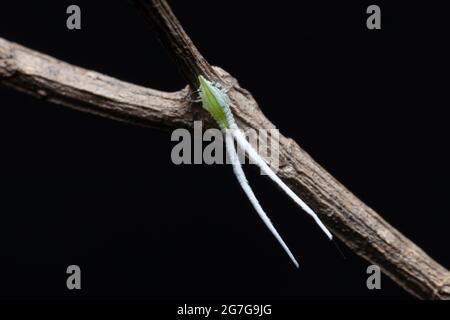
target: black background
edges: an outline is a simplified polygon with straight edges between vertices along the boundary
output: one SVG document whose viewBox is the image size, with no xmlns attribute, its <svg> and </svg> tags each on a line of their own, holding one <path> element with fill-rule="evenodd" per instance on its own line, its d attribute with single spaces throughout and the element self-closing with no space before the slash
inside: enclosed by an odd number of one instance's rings
<svg viewBox="0 0 450 320">
<path fill-rule="evenodd" d="M 342 245 L 347 259 L 343 259 L 306 215 L 253 168 L 246 170 L 257 195 L 301 263 L 301 269 L 296 271 L 251 207 L 228 166 L 187 165 L 175 167 L 170 160 L 170 133 L 132 126 L 92 116 L 47 103 L 0 86 L 0 299 L 288 299 L 309 298 L 368 299 L 411 298 L 384 275 L 381 290 L 370 291 L 366 289 L 367 263 Z M 442 264 L 450 266 L 448 243 L 447 128 L 449 52 L 444 8 L 432 2 L 276 1 L 236 1 L 216 2 L 206 1 L 170 1 L 175 13 L 206 59 L 232 73 L 256 98 L 264 112 L 283 133 L 296 141 L 349 189 Z M 3 1 L 0 7 L 0 36 L 60 59 L 134 83 L 172 92 L 185 86 L 185 82 L 136 9 L 126 1 Z M 66 27 L 66 7 L 77 3 L 82 9 L 82 31 L 69 31 Z M 73 263 L 82 268 L 82 291 L 66 290 L 66 268 Z M 365 26 L 369 4 L 379 4 L 382 10 L 382 30 L 370 31 Z M 231 198 L 226 205 L 216 205 L 217 198 L 225 196 Z"/>
</svg>

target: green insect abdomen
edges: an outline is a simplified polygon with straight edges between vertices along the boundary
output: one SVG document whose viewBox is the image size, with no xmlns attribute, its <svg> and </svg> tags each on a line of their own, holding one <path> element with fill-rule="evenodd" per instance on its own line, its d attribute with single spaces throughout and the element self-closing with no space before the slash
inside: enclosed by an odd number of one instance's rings
<svg viewBox="0 0 450 320">
<path fill-rule="evenodd" d="M 210 81 L 206 80 L 203 76 L 199 76 L 200 85 L 200 89 L 199 93 L 202 103 L 203 108 L 207 110 L 215 120 L 218 124 L 221 129 L 230 129 L 232 123 L 234 123 L 229 105 L 229 100 L 225 93 L 216 87 Z"/>
</svg>

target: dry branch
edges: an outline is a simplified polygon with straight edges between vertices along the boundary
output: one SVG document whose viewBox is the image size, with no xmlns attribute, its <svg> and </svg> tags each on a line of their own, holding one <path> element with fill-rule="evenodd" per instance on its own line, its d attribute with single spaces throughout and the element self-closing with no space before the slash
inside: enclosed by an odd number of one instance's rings
<svg viewBox="0 0 450 320">
<path fill-rule="evenodd" d="M 327 226 L 355 253 L 378 265 L 397 283 L 416 297 L 427 299 L 450 299 L 450 272 L 432 259 L 427 254 L 390 225 L 329 174 L 292 140 L 280 135 L 280 161 L 279 176 L 315 210 Z M 0 38 L 0 82 L 16 89 L 64 106 L 118 120 L 154 127 L 191 127 L 194 120 L 204 120 L 211 125 L 206 114 L 200 109 L 190 104 L 187 89 L 172 93 L 167 93 L 137 86 L 91 71 L 76 67 L 10 42 Z M 151 22 L 166 48 L 171 52 L 189 83 L 195 87 L 197 74 L 202 74 L 221 82 L 230 89 L 229 93 L 233 102 L 232 108 L 239 125 L 244 129 L 271 129 L 275 126 L 265 117 L 249 92 L 239 87 L 237 81 L 221 69 L 211 67 L 198 51 L 185 33 L 165 1 L 157 0 L 152 1 L 136 0 L 136 4 L 140 7 Z"/>
</svg>

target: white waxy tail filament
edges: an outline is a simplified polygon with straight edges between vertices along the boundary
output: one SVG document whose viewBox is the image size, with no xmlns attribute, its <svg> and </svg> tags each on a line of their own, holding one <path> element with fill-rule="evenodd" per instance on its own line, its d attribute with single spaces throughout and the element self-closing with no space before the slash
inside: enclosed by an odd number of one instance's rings
<svg viewBox="0 0 450 320">
<path fill-rule="evenodd" d="M 236 140 L 237 143 L 243 150 L 247 152 L 250 159 L 252 161 L 259 166 L 262 171 L 267 175 L 290 197 L 307 213 L 311 216 L 322 230 L 327 236 L 331 240 L 333 236 L 323 223 L 321 221 L 313 210 L 292 191 L 273 171 L 266 163 L 257 152 L 246 139 L 240 130 L 236 128 L 236 129 L 230 131 Z"/>
<path fill-rule="evenodd" d="M 281 237 L 269 218 L 259 203 L 249 184 L 243 171 L 240 163 L 238 157 L 234 144 L 234 134 L 230 133 L 238 130 L 226 130 L 225 135 L 226 141 L 225 141 L 227 153 L 232 164 L 235 175 L 244 192 L 245 192 L 251 203 L 266 226 L 271 232 L 277 240 L 288 255 L 298 269 L 299 265 L 297 261 L 288 247 L 284 241 Z"/>
</svg>

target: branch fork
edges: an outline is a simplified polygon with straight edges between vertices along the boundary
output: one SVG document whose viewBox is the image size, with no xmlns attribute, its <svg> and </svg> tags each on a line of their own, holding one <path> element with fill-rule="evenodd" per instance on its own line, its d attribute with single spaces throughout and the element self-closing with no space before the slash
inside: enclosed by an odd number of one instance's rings
<svg viewBox="0 0 450 320">
<path fill-rule="evenodd" d="M 281 179 L 313 209 L 330 229 L 354 252 L 382 268 L 385 273 L 411 294 L 421 299 L 450 299 L 450 272 L 430 257 L 421 249 L 398 231 L 354 195 L 311 158 L 295 141 L 280 134 L 279 169 L 277 173 Z M 165 129 L 182 127 L 191 129 L 195 120 L 202 120 L 208 128 L 214 125 L 206 113 L 197 106 L 192 106 L 189 97 L 190 93 L 188 88 L 175 92 L 163 92 L 127 83 L 99 73 L 74 66 L 0 38 L 0 83 L 39 98 L 74 109 L 112 119 L 140 125 Z M 239 127 L 244 131 L 248 129 L 271 129 L 276 128 L 264 115 L 249 92 L 239 86 L 238 81 L 221 69 L 210 66 L 196 48 L 179 23 L 165 0 L 133 0 L 135 4 L 143 13 L 168 51 L 172 54 L 191 88 L 198 89 L 198 74 L 222 84 L 229 89 L 228 93 L 232 101 L 232 109 Z"/>
</svg>

